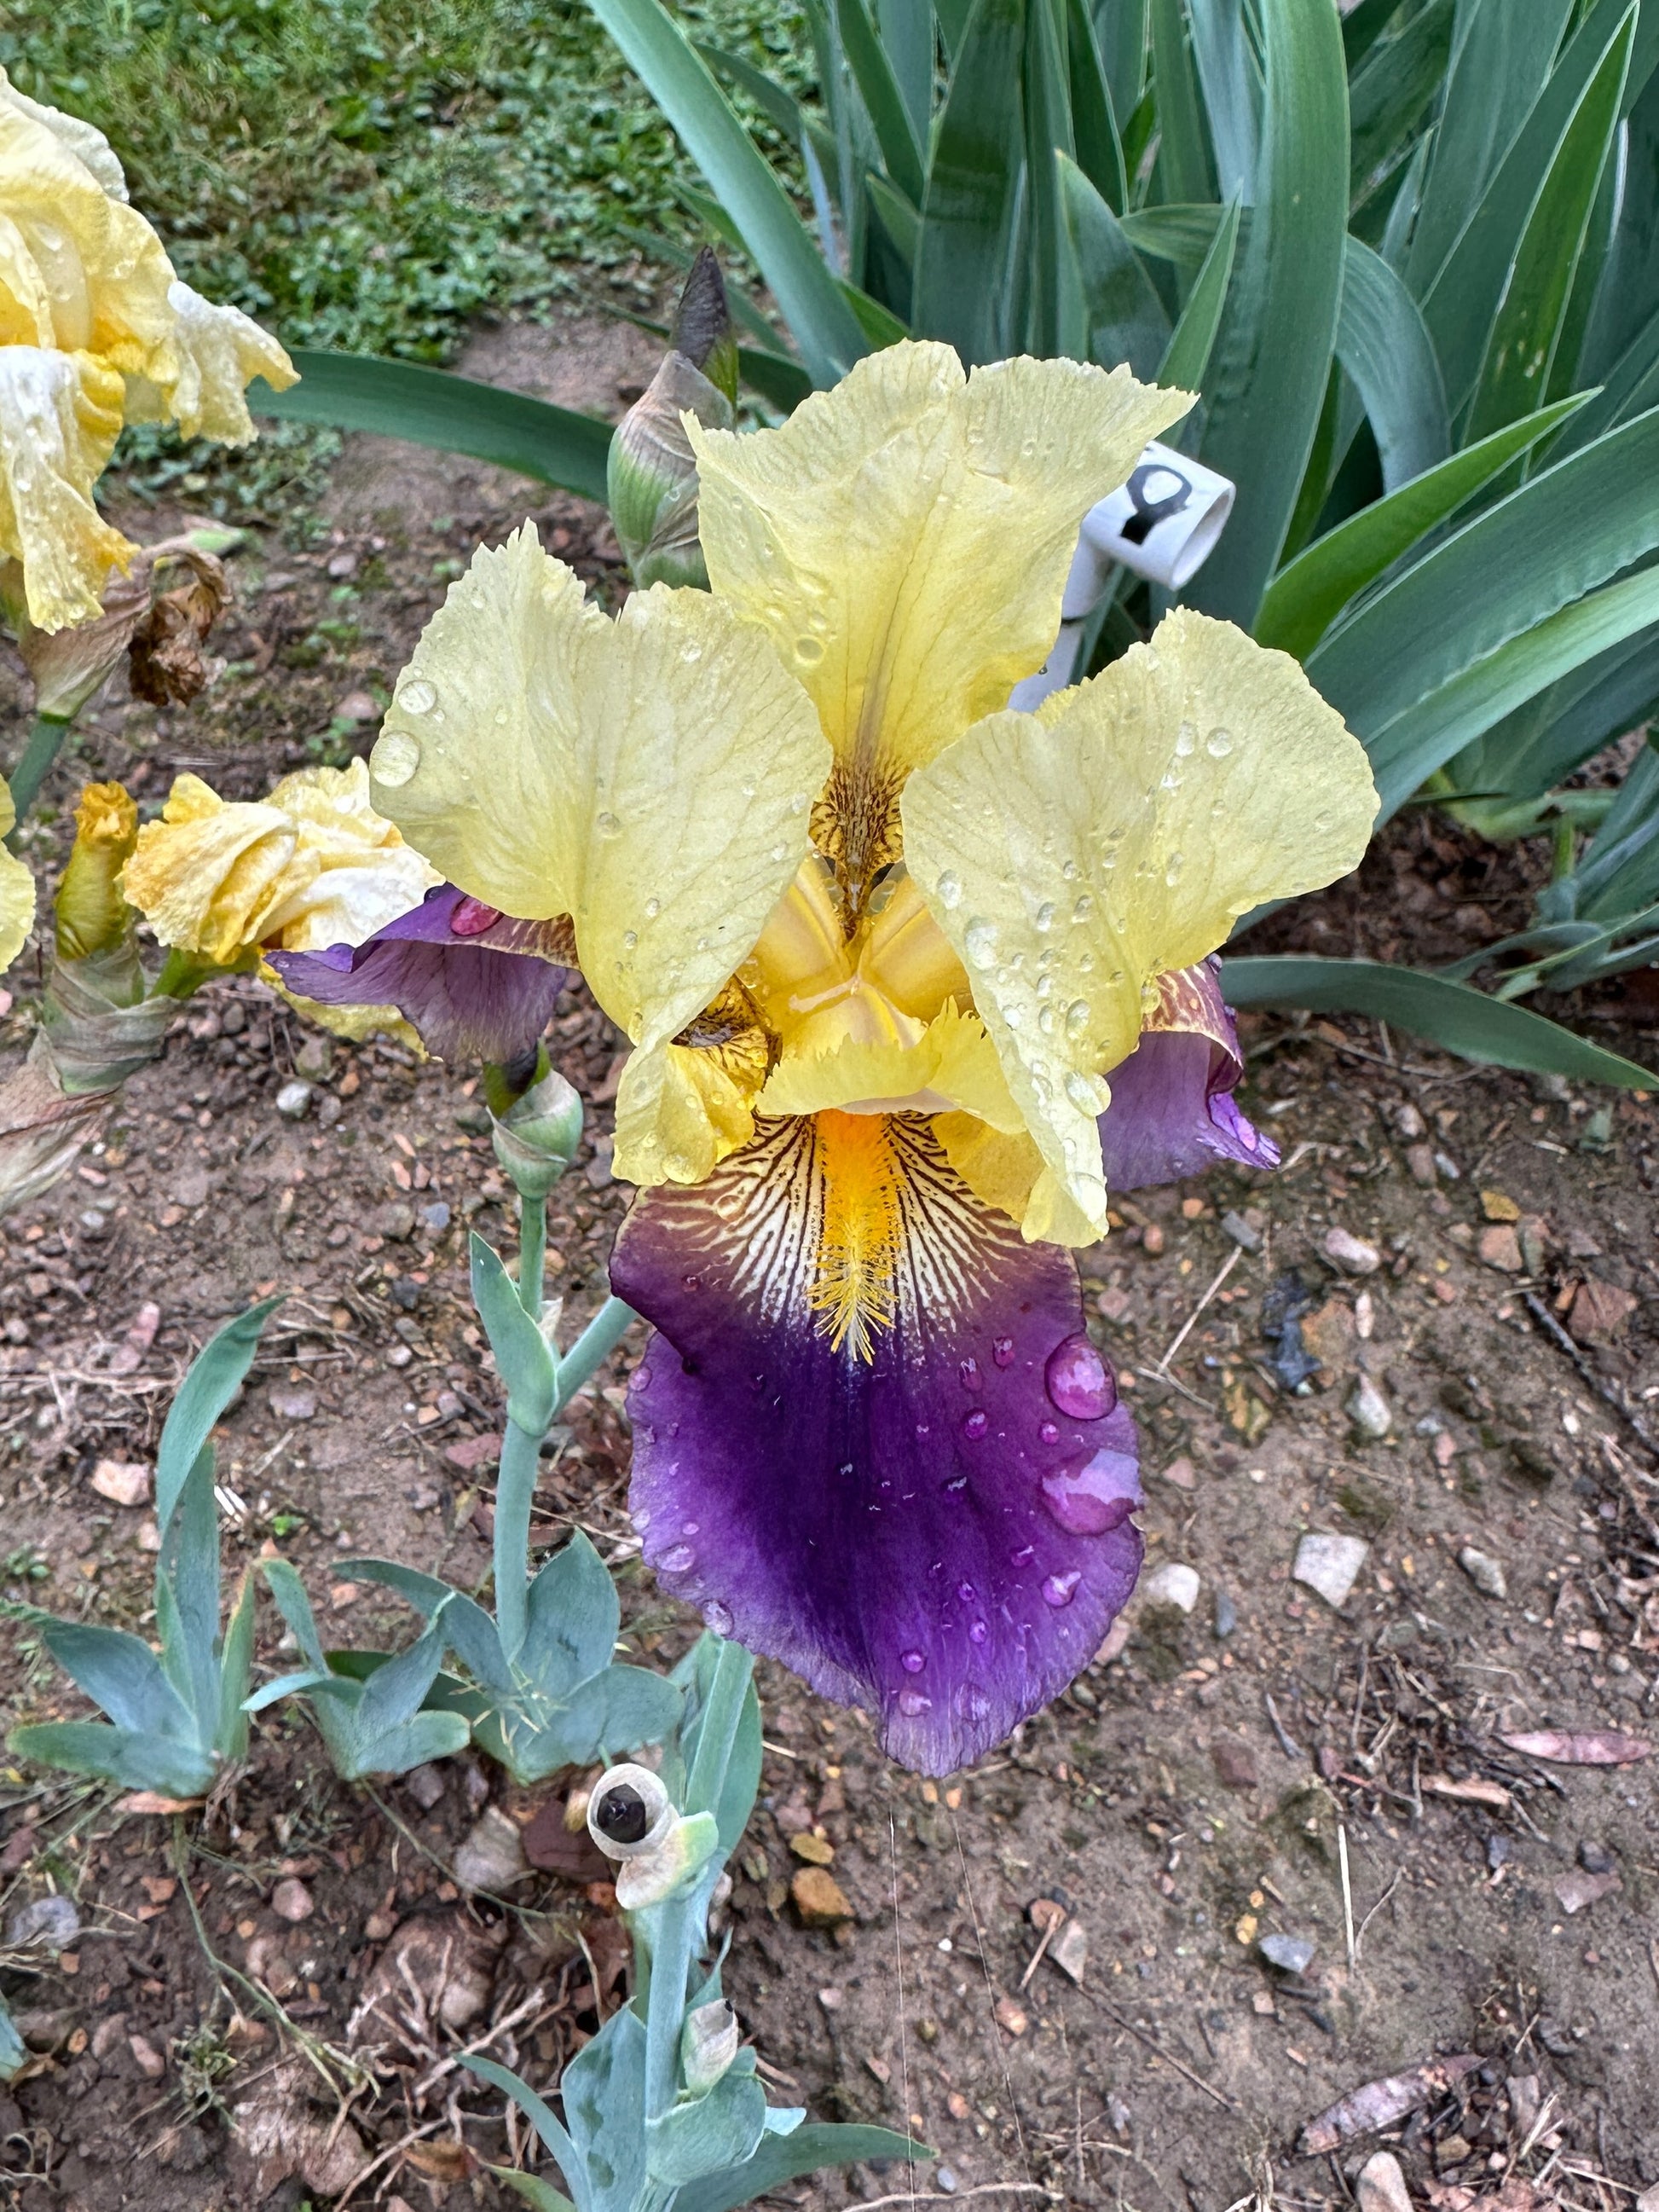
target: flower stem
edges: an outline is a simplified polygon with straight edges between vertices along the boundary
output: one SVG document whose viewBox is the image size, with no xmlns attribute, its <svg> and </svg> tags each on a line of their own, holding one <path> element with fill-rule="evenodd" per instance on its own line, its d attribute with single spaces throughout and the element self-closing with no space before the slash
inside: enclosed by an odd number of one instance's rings
<svg viewBox="0 0 1659 2212">
<path fill-rule="evenodd" d="M 546 1229 L 546 1197 L 521 1192 L 520 1199 L 520 1236 L 519 1282 L 520 1301 L 532 1319 L 539 1322 L 543 1302 Z"/>
<path fill-rule="evenodd" d="M 40 787 L 54 763 L 73 718 L 42 715 L 36 717 L 23 752 L 8 780 L 19 826 L 24 821 Z M 14 845 L 16 831 L 5 842 Z"/>
<path fill-rule="evenodd" d="M 754 1666 L 751 1655 L 738 1644 L 721 1643 L 706 1705 L 700 1721 L 696 1754 L 687 1788 L 685 1810 L 689 1814 L 716 1810 Z"/>
<path fill-rule="evenodd" d="M 506 1427 L 497 1480 L 493 1538 L 496 1625 L 503 1653 L 510 1662 L 522 1644 L 526 1632 L 528 1579 L 528 1534 L 538 1468 L 540 1439 L 510 1419 Z"/>
<path fill-rule="evenodd" d="M 555 1414 L 561 1413 L 638 1317 L 635 1310 L 616 1297 L 609 1297 L 560 1363 Z"/>
</svg>

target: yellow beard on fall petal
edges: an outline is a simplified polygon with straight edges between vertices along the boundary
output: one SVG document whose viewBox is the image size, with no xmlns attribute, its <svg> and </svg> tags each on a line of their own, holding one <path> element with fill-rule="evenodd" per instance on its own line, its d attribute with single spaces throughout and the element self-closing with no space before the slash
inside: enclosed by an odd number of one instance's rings
<svg viewBox="0 0 1659 2212">
<path fill-rule="evenodd" d="M 867 1362 L 873 1358 L 873 1335 L 892 1326 L 896 1263 L 902 1230 L 898 1167 L 891 1150 L 890 1118 L 884 1115 L 851 1115 L 831 1109 L 815 1117 L 823 1195 L 817 1277 L 807 1300 L 836 1350 L 848 1343 L 854 1356 Z"/>
</svg>

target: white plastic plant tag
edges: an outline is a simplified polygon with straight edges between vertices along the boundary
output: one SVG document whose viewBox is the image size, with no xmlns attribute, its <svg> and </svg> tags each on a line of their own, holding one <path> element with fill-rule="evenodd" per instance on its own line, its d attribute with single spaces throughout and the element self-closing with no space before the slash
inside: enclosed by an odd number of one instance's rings
<svg viewBox="0 0 1659 2212">
<path fill-rule="evenodd" d="M 1127 482 L 1085 514 L 1064 593 L 1060 631 L 1043 667 L 1013 688 L 1007 704 L 1016 711 L 1032 712 L 1046 696 L 1073 682 L 1085 623 L 1100 600 L 1114 567 L 1122 565 L 1151 581 L 1177 592 L 1193 577 L 1218 542 L 1235 502 L 1236 485 L 1195 461 L 1154 441 L 1146 446 Z"/>
</svg>

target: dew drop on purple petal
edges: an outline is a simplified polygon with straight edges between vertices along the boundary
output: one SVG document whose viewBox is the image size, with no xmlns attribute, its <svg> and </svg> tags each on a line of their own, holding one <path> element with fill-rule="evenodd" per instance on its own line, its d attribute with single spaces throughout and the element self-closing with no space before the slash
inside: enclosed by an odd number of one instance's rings
<svg viewBox="0 0 1659 2212">
<path fill-rule="evenodd" d="M 642 1391 L 649 1388 L 652 1379 L 652 1370 L 648 1364 L 642 1361 L 635 1370 L 632 1379 L 635 1386 Z"/>
<path fill-rule="evenodd" d="M 1015 1355 L 1015 1348 L 1013 1340 L 1008 1337 L 999 1337 L 994 1340 L 993 1355 L 997 1367 L 1005 1369 L 1012 1364 Z"/>
<path fill-rule="evenodd" d="M 1045 1368 L 1045 1386 L 1052 1401 L 1062 1414 L 1079 1421 L 1103 1419 L 1115 1407 L 1117 1395 L 1114 1378 L 1087 1335 L 1080 1332 L 1064 1340 L 1050 1355 Z"/>
<path fill-rule="evenodd" d="M 700 1524 L 693 1519 L 683 1522 L 680 1533 L 686 1537 L 691 1537 L 700 1533 Z"/>
<path fill-rule="evenodd" d="M 965 1579 L 957 1583 L 957 1595 L 959 1600 L 965 1604 L 973 1602 L 977 1595 L 974 1583 Z"/>
<path fill-rule="evenodd" d="M 969 1688 L 963 1692 L 961 1702 L 963 1708 L 969 1717 L 975 1721 L 983 1721 L 991 1711 L 989 1701 L 983 1692 L 976 1689 Z"/>
<path fill-rule="evenodd" d="M 1030 1563 L 1035 1556 L 1035 1547 L 1029 1545 L 1024 1545 L 1012 1551 L 1008 1555 L 1010 1564 L 1016 1567 L 1022 1567 Z"/>
<path fill-rule="evenodd" d="M 1056 1609 L 1063 1608 L 1072 1602 L 1081 1578 L 1081 1571 L 1073 1570 L 1045 1577 L 1041 1586 L 1041 1595 L 1047 1604 Z"/>
<path fill-rule="evenodd" d="M 963 1389 L 971 1392 L 977 1390 L 981 1384 L 981 1373 L 976 1359 L 971 1356 L 959 1363 L 960 1377 Z"/>
<path fill-rule="evenodd" d="M 981 1619 L 977 1619 L 969 1625 L 968 1631 L 969 1640 L 976 1645 L 982 1645 L 987 1640 L 988 1634 L 988 1624 Z"/>
<path fill-rule="evenodd" d="M 709 1601 L 703 1607 L 703 1618 L 707 1628 L 715 1634 L 723 1638 L 730 1638 L 734 1626 L 733 1616 L 730 1609 L 720 1601 Z"/>
<path fill-rule="evenodd" d="M 653 1516 L 649 1509 L 641 1508 L 633 1511 L 630 1516 L 634 1528 L 638 1533 L 643 1534 L 650 1526 Z"/>
<path fill-rule="evenodd" d="M 672 1574 L 680 1574 L 687 1571 L 696 1565 L 696 1555 L 690 1545 L 681 1543 L 673 1546 L 663 1553 L 658 1563 L 659 1571 Z"/>
<path fill-rule="evenodd" d="M 918 1441 L 925 1440 L 930 1435 L 930 1425 L 924 1421 L 915 1424 L 915 1433 Z"/>
<path fill-rule="evenodd" d="M 1139 1496 L 1136 1464 L 1133 1455 L 1102 1448 L 1079 1465 L 1055 1470 L 1042 1479 L 1039 1493 L 1050 1516 L 1068 1534 L 1098 1536 L 1121 1525 L 1127 1518 Z"/>
<path fill-rule="evenodd" d="M 963 1435 L 970 1440 L 977 1440 L 984 1437 L 988 1428 L 988 1417 L 982 1409 L 975 1409 L 964 1417 L 962 1426 Z"/>
<path fill-rule="evenodd" d="M 1052 1446 L 1060 1440 L 1060 1432 L 1057 1425 L 1046 1418 L 1039 1425 L 1038 1432 L 1039 1439 L 1043 1444 Z"/>
<path fill-rule="evenodd" d="M 932 1698 L 921 1692 L 909 1688 L 899 1692 L 896 1702 L 900 1711 L 908 1717 L 917 1717 L 932 1710 Z"/>
<path fill-rule="evenodd" d="M 906 1672 L 913 1674 L 921 1673 L 924 1669 L 926 1663 L 924 1654 L 919 1650 L 914 1648 L 904 1650 L 901 1655 L 901 1663 Z"/>
<path fill-rule="evenodd" d="M 945 1492 L 950 1494 L 958 1494 L 967 1489 L 969 1478 L 964 1474 L 957 1474 L 947 1480 L 942 1486 Z"/>
<path fill-rule="evenodd" d="M 464 939 L 484 934 L 501 919 L 501 912 L 467 895 L 460 900 L 452 913 L 449 926 L 452 934 Z"/>
<path fill-rule="evenodd" d="M 702 1286 L 701 1277 L 696 1273 L 689 1273 L 683 1277 L 683 1286 L 686 1291 L 694 1292 L 699 1291 Z"/>
</svg>

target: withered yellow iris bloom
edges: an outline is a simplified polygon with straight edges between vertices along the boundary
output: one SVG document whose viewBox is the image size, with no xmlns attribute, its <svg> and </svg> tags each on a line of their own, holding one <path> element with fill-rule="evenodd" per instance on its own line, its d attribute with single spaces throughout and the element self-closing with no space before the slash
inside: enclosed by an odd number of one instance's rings
<svg viewBox="0 0 1659 2212">
<path fill-rule="evenodd" d="M 296 377 L 283 348 L 237 308 L 211 304 L 178 280 L 155 232 L 128 201 L 121 166 L 101 132 L 17 91 L 0 69 L 0 552 L 21 562 L 29 620 L 46 632 L 96 617 L 107 572 L 129 562 L 134 549 L 100 516 L 91 495 L 125 422 L 175 422 L 184 434 L 237 445 L 255 435 L 243 392 L 257 374 L 285 389 Z"/>
<path fill-rule="evenodd" d="M 36 899 L 35 887 L 30 869 L 0 844 L 0 972 L 3 972 L 15 960 L 27 941 L 33 921 Z M 5 778 L 0 776 L 0 840 L 5 837 L 15 823 L 15 811 Z"/>
</svg>

